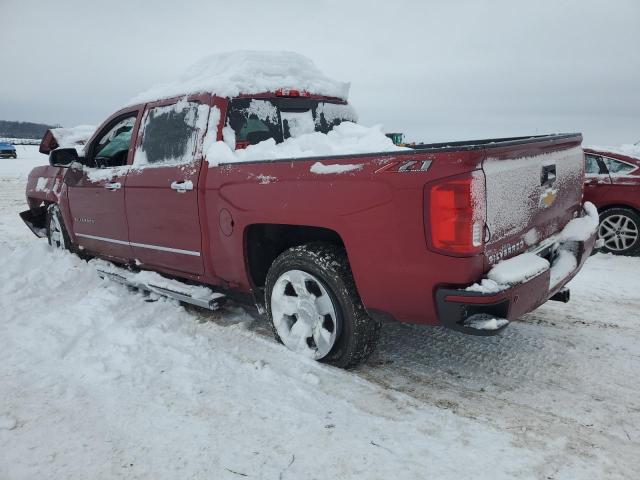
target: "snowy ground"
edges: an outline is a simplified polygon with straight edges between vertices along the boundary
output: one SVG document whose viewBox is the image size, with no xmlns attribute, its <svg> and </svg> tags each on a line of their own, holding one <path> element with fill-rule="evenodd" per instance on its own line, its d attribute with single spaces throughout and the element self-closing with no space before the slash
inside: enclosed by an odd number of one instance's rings
<svg viewBox="0 0 640 480">
<path fill-rule="evenodd" d="M 510 327 L 497 338 L 470 337 L 443 329 L 391 324 L 384 326 L 380 348 L 366 364 L 354 371 L 345 372 L 299 358 L 272 340 L 263 321 L 236 306 L 212 315 L 163 301 L 148 304 L 143 296 L 98 278 L 92 266 L 69 254 L 52 253 L 22 225 L 16 213 L 24 208 L 24 175 L 34 164 L 47 162 L 33 147 L 20 147 L 19 160 L 0 160 L 0 479 L 61 478 L 262 478 L 266 479 L 347 478 L 492 478 L 638 478 L 640 459 L 640 259 L 596 255 L 572 283 L 570 304 L 549 303 Z"/>
</svg>

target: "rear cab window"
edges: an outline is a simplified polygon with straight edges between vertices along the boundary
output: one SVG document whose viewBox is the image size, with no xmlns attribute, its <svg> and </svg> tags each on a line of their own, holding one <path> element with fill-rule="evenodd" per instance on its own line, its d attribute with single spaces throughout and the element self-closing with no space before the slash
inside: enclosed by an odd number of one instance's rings
<svg viewBox="0 0 640 480">
<path fill-rule="evenodd" d="M 273 98 L 239 98 L 231 100 L 228 111 L 226 124 L 233 129 L 236 139 L 236 148 L 243 148 L 249 145 L 253 145 L 272 138 L 276 143 L 280 143 L 288 138 L 314 132 L 328 133 L 334 127 L 344 121 L 357 122 L 357 117 L 350 105 L 336 101 L 320 100 L 305 98 L 277 97 Z"/>
</svg>

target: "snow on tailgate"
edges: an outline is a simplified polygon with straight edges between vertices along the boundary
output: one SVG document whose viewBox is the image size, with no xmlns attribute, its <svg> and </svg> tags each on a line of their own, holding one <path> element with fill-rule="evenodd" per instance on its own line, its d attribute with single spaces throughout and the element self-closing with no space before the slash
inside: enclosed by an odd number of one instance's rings
<svg viewBox="0 0 640 480">
<path fill-rule="evenodd" d="M 535 224 L 535 218 L 538 213 L 546 209 L 553 209 L 556 205 L 546 206 L 542 201 L 546 188 L 541 186 L 541 166 L 556 165 L 556 179 L 550 193 L 569 195 L 574 191 L 578 195 L 582 191 L 575 187 L 582 184 L 583 160 L 583 151 L 580 147 L 540 155 L 523 157 L 515 159 L 501 159 L 489 157 L 482 166 L 486 176 L 487 214 L 487 224 L 491 233 L 489 244 L 508 236 L 523 232 Z M 575 201 L 576 205 L 581 198 L 577 197 Z"/>
</svg>

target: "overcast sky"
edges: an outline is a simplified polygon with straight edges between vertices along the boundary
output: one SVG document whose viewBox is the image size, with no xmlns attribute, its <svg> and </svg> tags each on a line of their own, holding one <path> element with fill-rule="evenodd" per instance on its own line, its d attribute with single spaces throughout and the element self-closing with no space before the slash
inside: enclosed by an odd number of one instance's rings
<svg viewBox="0 0 640 480">
<path fill-rule="evenodd" d="M 156 83 L 166 81 L 203 56 L 215 52 L 242 49 L 293 50 L 311 57 L 329 76 L 352 82 L 350 99 L 365 125 L 382 123 L 386 131 L 402 131 L 413 140 L 436 141 L 576 131 L 584 132 L 585 143 L 612 144 L 640 142 L 640 0 L 472 1 L 249 1 L 180 1 L 0 0 L 0 119 L 59 123 L 65 126 L 97 124 L 139 92 Z"/>
</svg>

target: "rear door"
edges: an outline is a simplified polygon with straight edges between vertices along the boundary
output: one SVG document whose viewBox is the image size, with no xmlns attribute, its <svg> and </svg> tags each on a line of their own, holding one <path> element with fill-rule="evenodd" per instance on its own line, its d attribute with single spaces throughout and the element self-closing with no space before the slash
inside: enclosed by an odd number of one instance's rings
<svg viewBox="0 0 640 480">
<path fill-rule="evenodd" d="M 143 264 L 193 274 L 201 274 L 204 270 L 201 249 L 201 230 L 198 206 L 199 175 L 202 164 L 201 141 L 206 129 L 209 111 L 206 99 L 200 99 L 163 102 L 147 105 L 142 121 L 132 168 L 126 180 L 126 208 L 129 230 L 129 239 L 135 258 Z"/>
<path fill-rule="evenodd" d="M 135 133 L 140 116 L 138 110 L 121 113 L 106 124 L 87 147 L 83 168 L 70 168 L 65 178 L 68 191 L 69 205 L 73 226 L 78 245 L 89 251 L 119 260 L 125 261 L 131 258 L 132 251 L 128 243 L 128 232 L 125 205 L 124 185 L 128 166 L 132 160 Z"/>
</svg>

